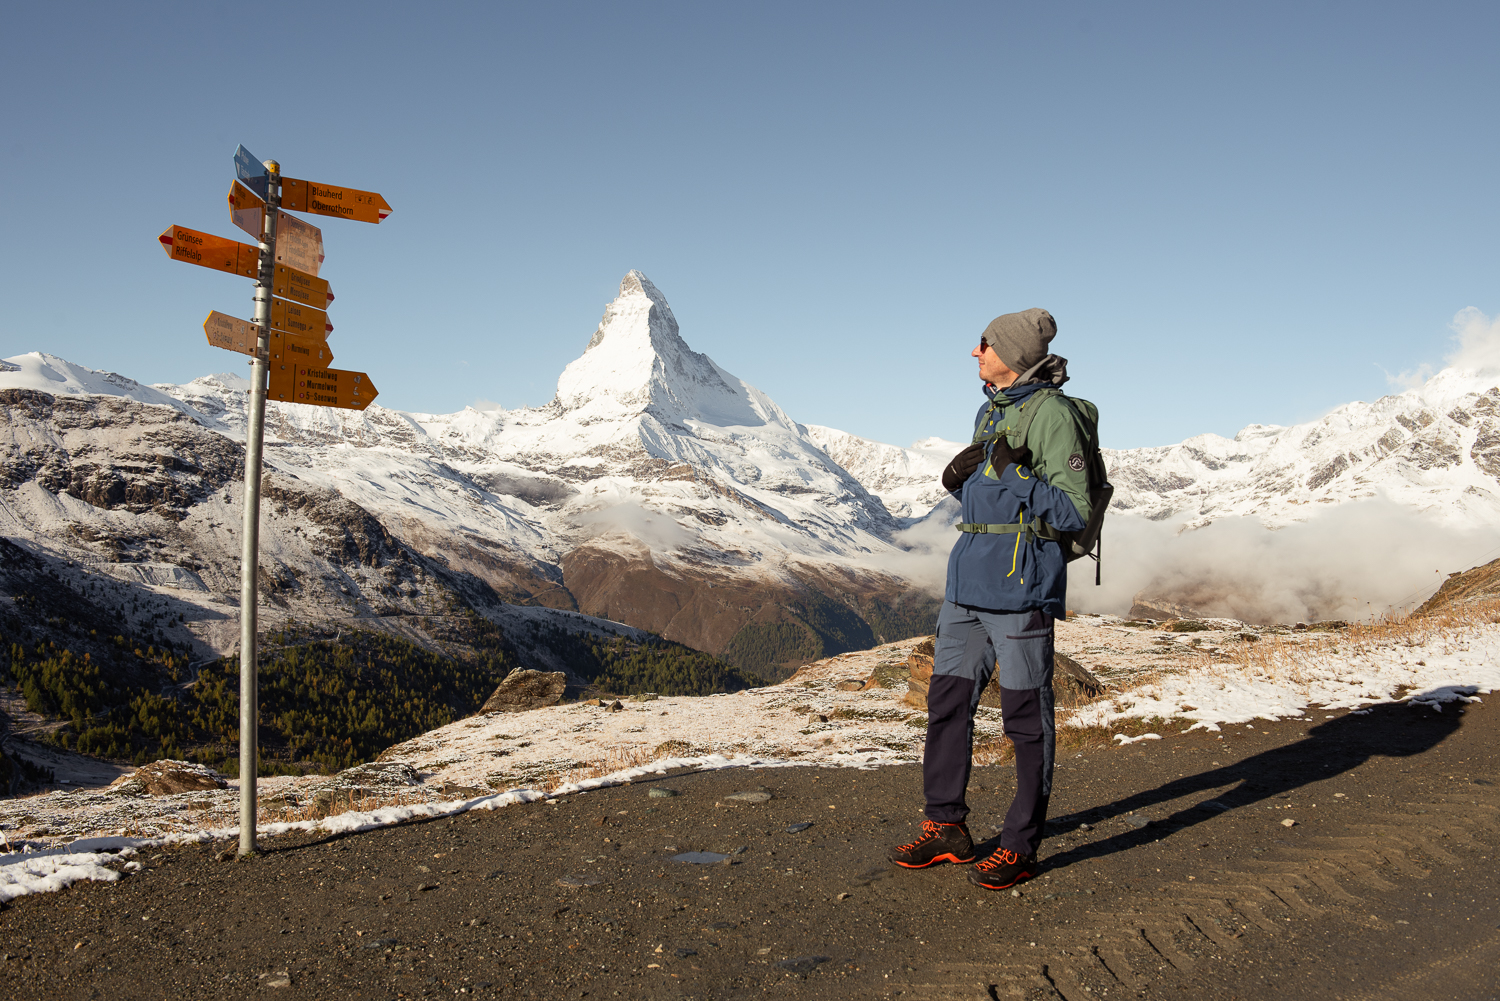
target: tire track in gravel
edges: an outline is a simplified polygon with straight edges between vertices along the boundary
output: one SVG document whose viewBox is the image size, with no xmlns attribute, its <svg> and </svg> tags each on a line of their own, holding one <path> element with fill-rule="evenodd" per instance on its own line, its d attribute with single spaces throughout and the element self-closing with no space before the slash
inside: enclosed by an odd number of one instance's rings
<svg viewBox="0 0 1500 1001">
<path fill-rule="evenodd" d="M 1217 968 L 1241 955 L 1277 951 L 1297 923 L 1338 923 L 1346 936 L 1370 930 L 1396 931 L 1396 925 L 1372 912 L 1388 906 L 1379 896 L 1396 894 L 1432 877 L 1435 867 L 1459 865 L 1465 860 L 1451 849 L 1490 852 L 1480 835 L 1500 831 L 1500 785 L 1472 784 L 1462 794 L 1439 794 L 1381 822 L 1361 823 L 1345 834 L 1313 836 L 1298 844 L 1275 845 L 1276 858 L 1255 860 L 1252 869 L 1225 869 L 1212 884 L 1193 879 L 1167 882 L 1152 899 L 1120 911 L 1089 910 L 1087 922 L 1075 927 L 1038 929 L 1024 947 L 1036 959 L 1018 960 L 1016 947 L 997 950 L 990 960 L 943 968 L 947 975 L 904 985 L 919 997 L 1060 999 L 1082 1001 L 1172 988 L 1214 990 Z M 1500 936 L 1472 951 L 1425 962 L 1379 986 L 1341 995 L 1351 1001 L 1445 995 L 1423 992 L 1452 980 L 1458 963 L 1476 977 L 1492 977 L 1500 956 Z"/>
</svg>

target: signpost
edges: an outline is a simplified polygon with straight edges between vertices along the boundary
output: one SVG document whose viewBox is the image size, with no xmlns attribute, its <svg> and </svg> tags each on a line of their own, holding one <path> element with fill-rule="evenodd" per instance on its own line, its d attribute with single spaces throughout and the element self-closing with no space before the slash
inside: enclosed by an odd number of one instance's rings
<svg viewBox="0 0 1500 1001">
<path fill-rule="evenodd" d="M 237 179 L 227 195 L 233 223 L 259 241 L 256 247 L 182 227 L 171 226 L 157 238 L 172 259 L 256 279 L 254 320 L 249 322 L 214 311 L 205 319 L 204 330 L 211 345 L 251 356 L 252 374 L 248 399 L 241 588 L 240 687 L 240 855 L 254 853 L 257 815 L 258 718 L 257 601 L 259 512 L 266 396 L 282 401 L 363 411 L 378 394 L 367 374 L 328 368 L 333 356 L 324 339 L 333 329 L 325 311 L 335 297 L 318 273 L 324 259 L 321 230 L 282 212 L 283 208 L 376 223 L 390 215 L 390 207 L 378 193 L 282 178 L 276 161 L 259 162 L 241 145 L 233 159 Z"/>
</svg>

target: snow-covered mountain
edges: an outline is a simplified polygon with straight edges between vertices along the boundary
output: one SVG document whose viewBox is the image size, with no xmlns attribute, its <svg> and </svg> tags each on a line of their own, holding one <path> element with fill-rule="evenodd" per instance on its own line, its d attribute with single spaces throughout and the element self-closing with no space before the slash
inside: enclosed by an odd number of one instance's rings
<svg viewBox="0 0 1500 1001">
<path fill-rule="evenodd" d="M 1196 527 L 1227 517 L 1254 516 L 1272 528 L 1304 520 L 1319 507 L 1379 496 L 1442 524 L 1463 528 L 1500 524 L 1500 373 L 1474 368 L 1447 368 L 1420 387 L 1370 403 L 1356 402 L 1341 406 L 1315 421 L 1289 427 L 1250 425 L 1231 439 L 1207 433 L 1174 445 L 1107 452 L 1116 491 L 1113 510 Z"/>
<path fill-rule="evenodd" d="M 430 606 L 435 589 L 618 620 L 762 670 L 928 631 L 952 529 L 937 475 L 961 443 L 932 438 L 902 449 L 825 427 L 800 425 L 764 394 L 687 346 L 664 295 L 641 274 L 630 271 L 580 356 L 562 371 L 555 398 L 544 407 L 431 415 L 372 407 L 358 413 L 275 403 L 268 405 L 263 552 L 268 602 L 287 617 L 395 616 Z M 35 352 L 0 364 L 0 533 L 43 552 L 153 587 L 172 585 L 218 617 L 202 638 L 220 650 L 233 641 L 247 382 L 229 374 L 155 387 Z M 1250 426 L 1232 440 L 1205 434 L 1175 445 L 1106 453 L 1117 489 L 1105 589 L 1078 595 L 1079 609 L 1124 612 L 1134 591 L 1169 580 L 1180 594 L 1230 572 L 1216 533 L 1232 522 L 1275 528 L 1319 523 L 1317 513 L 1376 498 L 1426 525 L 1468 530 L 1500 524 L 1500 379 L 1490 369 L 1458 366 L 1403 394 L 1338 408 L 1320 420 L 1289 428 Z M 1303 589 L 1320 596 L 1234 608 L 1239 618 L 1302 616 L 1305 609 L 1393 601 L 1418 571 L 1381 566 L 1392 595 L 1354 595 L 1342 578 Z M 1213 551 L 1188 572 L 1169 558 L 1189 535 Z M 1236 579 L 1209 590 L 1244 594 L 1256 587 Z"/>
<path fill-rule="evenodd" d="M 902 564 L 912 558 L 895 535 L 905 524 L 772 400 L 686 345 L 666 299 L 643 275 L 630 271 L 583 352 L 560 376 L 556 398 L 543 408 L 412 415 L 374 405 L 358 413 L 272 403 L 267 412 L 264 554 L 283 601 L 307 614 L 319 603 L 372 609 L 401 595 L 385 568 L 403 548 L 486 585 L 508 601 L 573 609 L 625 622 L 757 666 L 787 663 L 927 628 L 932 598 L 913 594 Z M 0 533 L 47 544 L 70 558 L 189 567 L 209 593 L 233 594 L 242 454 L 247 382 L 222 374 L 155 388 L 35 352 L 10 359 L 0 377 L 7 404 L 6 485 Z"/>
</svg>

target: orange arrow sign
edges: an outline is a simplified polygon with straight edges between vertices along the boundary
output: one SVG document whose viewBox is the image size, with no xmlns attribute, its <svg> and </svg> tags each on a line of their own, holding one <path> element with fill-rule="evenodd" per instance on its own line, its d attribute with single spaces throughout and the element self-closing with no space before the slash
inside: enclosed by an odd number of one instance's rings
<svg viewBox="0 0 1500 1001">
<path fill-rule="evenodd" d="M 328 185 L 290 178 L 283 178 L 281 208 L 378 224 L 391 214 L 391 208 L 379 193 Z"/>
<path fill-rule="evenodd" d="M 205 320 L 204 329 L 210 344 L 217 347 L 251 356 L 255 355 L 258 336 L 258 331 L 255 324 L 216 311 L 212 311 Z"/>
<path fill-rule="evenodd" d="M 279 213 L 275 249 L 277 262 L 285 264 L 314 276 L 318 275 L 325 257 L 321 229 L 289 214 Z"/>
<path fill-rule="evenodd" d="M 271 313 L 271 325 L 276 328 L 296 335 L 324 340 L 334 329 L 328 318 L 327 313 L 310 307 L 273 298 Z"/>
<path fill-rule="evenodd" d="M 333 362 L 334 357 L 323 338 L 312 336 L 303 336 L 272 328 L 269 333 L 269 357 L 272 364 L 284 362 L 290 365 L 300 362 L 325 367 Z M 211 345 L 251 356 L 255 356 L 259 330 L 256 324 L 214 311 L 210 313 L 204 324 L 204 330 Z"/>
<path fill-rule="evenodd" d="M 366 373 L 339 370 L 302 363 L 273 363 L 270 367 L 268 399 L 345 409 L 364 410 L 379 393 Z"/>
<path fill-rule="evenodd" d="M 259 241 L 263 234 L 263 226 L 265 202 L 248 188 L 234 180 L 227 197 L 232 223 Z"/>
<path fill-rule="evenodd" d="M 303 337 L 273 329 L 270 333 L 269 354 L 273 369 L 280 363 L 310 365 L 316 367 L 325 367 L 332 363 L 334 357 L 326 342 L 319 338 Z"/>
<path fill-rule="evenodd" d="M 273 295 L 324 311 L 335 298 L 331 292 L 327 281 L 284 264 L 275 264 L 272 289 Z"/>
<path fill-rule="evenodd" d="M 158 238 L 170 258 L 250 278 L 258 278 L 259 248 L 186 228 L 173 226 L 163 232 Z"/>
</svg>

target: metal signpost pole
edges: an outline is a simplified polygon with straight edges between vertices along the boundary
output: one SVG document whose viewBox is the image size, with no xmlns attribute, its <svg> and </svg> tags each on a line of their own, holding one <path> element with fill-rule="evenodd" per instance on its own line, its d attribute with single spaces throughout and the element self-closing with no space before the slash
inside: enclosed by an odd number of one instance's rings
<svg viewBox="0 0 1500 1001">
<path fill-rule="evenodd" d="M 275 243 L 280 194 L 279 164 L 267 160 L 264 165 L 269 175 L 259 263 L 259 279 L 256 287 L 254 323 L 257 328 L 257 350 L 253 357 L 246 448 L 242 565 L 240 666 L 240 826 L 239 855 L 247 855 L 256 851 L 258 738 L 257 596 L 259 511 L 270 332 L 272 289 L 275 270 Z"/>
</svg>

